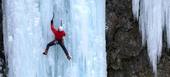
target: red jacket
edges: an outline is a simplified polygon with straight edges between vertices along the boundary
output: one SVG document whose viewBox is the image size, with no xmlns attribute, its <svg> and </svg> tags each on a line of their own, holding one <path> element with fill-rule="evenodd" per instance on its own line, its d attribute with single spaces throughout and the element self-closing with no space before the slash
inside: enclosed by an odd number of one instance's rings
<svg viewBox="0 0 170 77">
<path fill-rule="evenodd" d="M 63 40 L 63 37 L 66 35 L 64 31 L 61 31 L 61 32 L 56 29 L 55 28 L 52 22 L 51 24 L 51 29 L 55 36 L 55 39 L 59 41 L 59 40 Z"/>
</svg>

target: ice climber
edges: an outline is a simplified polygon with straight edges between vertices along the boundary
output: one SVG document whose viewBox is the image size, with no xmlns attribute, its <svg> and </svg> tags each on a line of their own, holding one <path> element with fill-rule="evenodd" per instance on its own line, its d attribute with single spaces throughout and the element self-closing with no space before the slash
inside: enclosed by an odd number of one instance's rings
<svg viewBox="0 0 170 77">
<path fill-rule="evenodd" d="M 72 59 L 71 58 L 71 57 L 68 52 L 64 44 L 63 36 L 64 37 L 66 35 L 64 29 L 63 31 L 62 23 L 62 19 L 61 21 L 61 25 L 57 28 L 59 29 L 55 29 L 53 22 L 53 18 L 51 21 L 51 29 L 55 37 L 54 40 L 48 43 L 44 52 L 42 53 L 45 55 L 47 55 L 48 51 L 51 45 L 52 46 L 58 44 L 60 45 L 64 52 L 68 60 Z"/>
</svg>

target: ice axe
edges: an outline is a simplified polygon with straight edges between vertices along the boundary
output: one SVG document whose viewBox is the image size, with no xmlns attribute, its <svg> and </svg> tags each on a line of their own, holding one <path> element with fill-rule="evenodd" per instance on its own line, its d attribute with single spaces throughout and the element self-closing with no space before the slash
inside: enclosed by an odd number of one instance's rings
<svg viewBox="0 0 170 77">
<path fill-rule="evenodd" d="M 53 15 L 53 16 L 51 20 L 51 23 L 53 23 L 54 16 L 54 12 Z"/>
<path fill-rule="evenodd" d="M 60 26 L 64 27 L 63 26 L 62 23 L 62 19 L 60 17 L 60 23 L 61 21 Z"/>
<path fill-rule="evenodd" d="M 60 17 L 60 23 L 61 21 L 60 26 L 62 26 L 63 27 L 62 23 L 62 19 Z M 55 16 L 53 12 L 52 22 L 53 22 L 54 16 Z"/>
</svg>

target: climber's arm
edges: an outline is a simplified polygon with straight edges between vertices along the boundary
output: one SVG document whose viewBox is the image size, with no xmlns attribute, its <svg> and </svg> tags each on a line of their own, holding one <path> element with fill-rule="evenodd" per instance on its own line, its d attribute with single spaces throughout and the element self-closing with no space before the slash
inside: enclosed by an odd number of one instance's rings
<svg viewBox="0 0 170 77">
<path fill-rule="evenodd" d="M 51 29 L 54 34 L 56 31 L 57 31 L 54 26 L 53 21 L 52 19 L 51 21 Z"/>
</svg>

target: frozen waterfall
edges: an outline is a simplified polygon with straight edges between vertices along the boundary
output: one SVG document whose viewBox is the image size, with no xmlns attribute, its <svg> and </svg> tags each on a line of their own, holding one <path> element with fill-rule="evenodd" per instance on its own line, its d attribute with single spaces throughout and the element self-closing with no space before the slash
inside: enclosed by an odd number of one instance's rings
<svg viewBox="0 0 170 77">
<path fill-rule="evenodd" d="M 8 73 L 8 77 L 106 77 L 106 60 L 105 37 L 105 0 L 3 0 L 3 14 L 4 12 L 3 19 L 4 19 L 3 24 L 4 43 L 6 56 L 8 59 L 8 65 L 9 69 Z M 62 19 L 64 24 L 63 26 L 66 32 L 65 43 L 66 47 L 72 56 L 72 60 L 70 61 L 67 60 L 64 53 L 60 46 L 57 45 L 50 48 L 47 56 L 43 55 L 42 53 L 46 47 L 47 43 L 54 39 L 53 34 L 50 29 L 50 21 L 54 12 L 55 14 L 54 23 L 56 28 L 60 24 L 59 19 Z"/>
<path fill-rule="evenodd" d="M 157 63 L 158 63 L 161 56 L 162 46 L 162 40 L 163 30 L 166 29 L 167 39 L 169 49 L 170 47 L 170 0 L 134 0 L 132 1 L 133 9 L 133 13 L 136 18 L 139 22 L 140 29 L 142 36 L 142 41 L 144 46 L 147 41 L 148 53 L 153 69 L 154 74 L 155 72 L 155 76 L 157 76 Z"/>
</svg>

